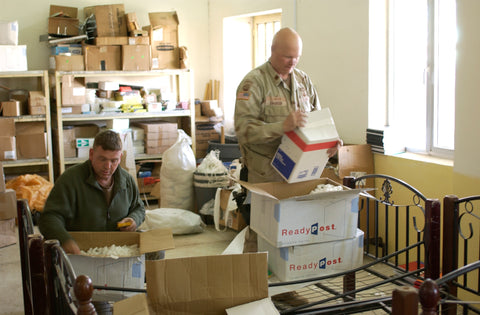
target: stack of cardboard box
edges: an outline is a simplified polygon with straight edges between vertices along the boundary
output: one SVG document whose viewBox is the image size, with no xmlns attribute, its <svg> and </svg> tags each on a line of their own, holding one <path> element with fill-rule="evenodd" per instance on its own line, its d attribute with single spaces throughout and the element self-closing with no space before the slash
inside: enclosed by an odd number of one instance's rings
<svg viewBox="0 0 480 315">
<path fill-rule="evenodd" d="M 79 44 L 63 44 L 52 48 L 50 68 L 59 71 L 113 71 L 117 70 L 136 71 L 147 71 L 153 69 L 179 69 L 178 26 L 178 18 L 175 12 L 158 12 L 149 14 L 151 25 L 146 26 L 143 30 L 139 27 L 135 13 L 125 13 L 124 4 L 112 4 L 84 7 L 84 13 L 86 24 L 84 31 L 88 39 L 79 48 Z M 77 8 L 50 5 L 49 35 L 75 36 L 79 34 L 79 28 L 77 16 Z"/>
<path fill-rule="evenodd" d="M 161 154 L 176 142 L 178 135 L 178 126 L 176 123 L 160 122 L 142 123 L 137 124 L 137 126 L 144 129 L 145 143 L 145 154 Z"/>
<path fill-rule="evenodd" d="M 0 247 L 11 245 L 16 243 L 15 223 L 15 219 L 17 215 L 17 210 L 16 194 L 15 190 L 11 189 L 6 189 L 5 184 L 5 179 L 4 175 L 3 166 L 0 161 Z"/>
<path fill-rule="evenodd" d="M 28 70 L 27 63 L 26 45 L 18 45 L 18 21 L 0 21 L 0 71 L 24 71 Z"/>
</svg>

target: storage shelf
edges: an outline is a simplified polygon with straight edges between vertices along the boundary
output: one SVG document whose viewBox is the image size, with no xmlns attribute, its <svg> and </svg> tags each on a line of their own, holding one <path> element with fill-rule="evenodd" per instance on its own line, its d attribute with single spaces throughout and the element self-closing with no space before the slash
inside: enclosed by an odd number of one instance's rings
<svg viewBox="0 0 480 315">
<path fill-rule="evenodd" d="M 13 118 L 14 120 L 14 122 L 32 122 L 45 121 L 46 119 L 46 115 L 24 115 L 20 116 L 9 116 L 11 117 L 6 116 L 0 117 L 0 119 L 6 119 Z"/>
<path fill-rule="evenodd" d="M 9 117 L 1 117 L 2 119 L 13 118 L 15 123 L 32 122 L 42 122 L 45 124 L 46 136 L 46 144 L 47 148 L 46 153 L 46 158 L 38 159 L 25 159 L 10 161 L 2 161 L 4 168 L 25 167 L 24 173 L 28 173 L 31 171 L 37 174 L 36 166 L 47 166 L 48 172 L 48 180 L 53 183 L 54 179 L 52 152 L 51 118 L 50 108 L 50 93 L 48 71 L 44 70 L 35 70 L 33 71 L 18 71 L 0 72 L 0 79 L 3 82 L 8 82 L 9 86 L 12 90 L 20 88 L 30 91 L 42 91 L 46 100 L 45 114 L 39 115 L 25 115 Z M 4 175 L 9 176 L 9 174 Z"/>
<path fill-rule="evenodd" d="M 190 69 L 174 69 L 170 70 L 132 71 L 74 71 L 70 72 L 60 71 L 51 71 L 50 75 L 54 76 L 55 82 L 55 92 L 56 106 L 52 112 L 53 116 L 53 126 L 59 133 L 55 138 L 55 143 L 58 150 L 56 157 L 55 155 L 56 176 L 61 175 L 65 170 L 65 166 L 80 163 L 86 160 L 85 158 L 64 158 L 63 130 L 64 124 L 73 124 L 89 122 L 103 122 L 115 119 L 128 119 L 140 121 L 142 120 L 149 121 L 165 118 L 177 119 L 177 123 L 181 126 L 186 122 L 181 118 L 185 118 L 189 121 L 190 129 L 190 135 L 192 139 L 192 148 L 195 153 L 195 104 L 193 81 L 193 71 Z M 94 82 L 95 79 L 100 80 L 112 80 L 125 82 L 149 82 L 157 80 L 161 81 L 165 76 L 169 77 L 170 87 L 176 92 L 177 98 L 177 102 L 188 99 L 191 105 L 191 109 L 182 109 L 157 112 L 133 113 L 124 113 L 108 112 L 97 114 L 66 114 L 62 113 L 62 88 L 61 86 L 62 78 L 67 75 L 77 78 L 85 78 L 86 82 Z M 160 154 L 149 155 L 147 154 L 135 154 L 135 161 L 150 160 L 160 160 L 163 156 Z"/>
<path fill-rule="evenodd" d="M 150 160 L 158 160 L 162 158 L 162 155 L 160 154 L 153 155 L 145 154 L 139 154 L 135 155 L 135 161 Z M 68 165 L 77 164 L 81 163 L 87 160 L 87 158 L 81 158 L 76 157 L 72 158 L 65 158 L 64 160 L 64 164 Z"/>
<path fill-rule="evenodd" d="M 137 113 L 117 113 L 83 114 L 75 114 L 63 115 L 63 121 L 97 121 L 101 120 L 122 119 L 142 119 L 157 118 L 180 117 L 190 117 L 190 110 L 176 110 L 174 111 L 155 112 Z"/>
<path fill-rule="evenodd" d="M 24 166 L 43 165 L 48 165 L 50 161 L 48 160 L 50 159 L 24 159 L 22 160 L 10 160 L 2 161 L 2 164 L 4 168 L 9 167 L 19 167 Z"/>
</svg>

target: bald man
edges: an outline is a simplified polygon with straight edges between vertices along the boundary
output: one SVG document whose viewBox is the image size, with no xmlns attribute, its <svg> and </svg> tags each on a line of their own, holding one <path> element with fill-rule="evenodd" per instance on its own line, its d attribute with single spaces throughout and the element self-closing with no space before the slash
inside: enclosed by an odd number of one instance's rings
<svg viewBox="0 0 480 315">
<path fill-rule="evenodd" d="M 272 160 L 284 134 L 298 127 L 305 127 L 307 112 L 320 109 L 320 104 L 317 93 L 311 81 L 305 72 L 295 68 L 302 53 L 302 41 L 297 32 L 290 28 L 283 28 L 275 34 L 272 42 L 270 59 L 262 65 L 254 69 L 246 75 L 238 87 L 237 92 L 234 119 L 236 134 L 242 155 L 244 165 L 248 170 L 248 181 L 253 183 L 279 181 L 283 181 L 282 177 L 270 164 Z"/>
</svg>

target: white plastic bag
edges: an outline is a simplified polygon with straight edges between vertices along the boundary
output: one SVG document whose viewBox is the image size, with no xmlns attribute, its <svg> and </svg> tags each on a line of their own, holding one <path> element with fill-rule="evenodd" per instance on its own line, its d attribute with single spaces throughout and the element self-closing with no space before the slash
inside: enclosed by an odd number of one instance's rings
<svg viewBox="0 0 480 315">
<path fill-rule="evenodd" d="M 159 208 L 146 211 L 145 220 L 139 227 L 140 230 L 149 230 L 163 228 L 171 228 L 173 235 L 189 234 L 200 233 L 204 231 L 204 227 L 205 225 L 199 215 L 190 211 L 172 208 Z"/>
<path fill-rule="evenodd" d="M 160 183 L 161 193 L 160 191 L 161 203 L 161 208 L 174 208 L 194 211 L 194 199 L 193 174 L 196 168 L 196 160 L 193 151 L 190 146 L 191 144 L 191 139 L 184 131 L 180 129 L 179 134 L 175 143 L 162 154 L 162 164 L 160 174 L 161 179 Z"/>
</svg>

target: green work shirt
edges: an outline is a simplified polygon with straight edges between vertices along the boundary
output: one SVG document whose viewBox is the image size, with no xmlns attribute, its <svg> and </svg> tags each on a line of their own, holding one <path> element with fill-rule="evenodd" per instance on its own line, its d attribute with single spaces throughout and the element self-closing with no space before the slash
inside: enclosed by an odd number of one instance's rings
<svg viewBox="0 0 480 315">
<path fill-rule="evenodd" d="M 95 177 L 91 163 L 88 159 L 85 163 L 69 167 L 57 180 L 47 199 L 44 209 L 40 216 L 39 225 L 40 231 L 46 239 L 56 239 L 63 243 L 72 237 L 67 231 L 117 231 L 116 223 L 127 217 L 133 218 L 138 227 L 145 219 L 145 209 L 137 188 L 134 178 L 126 171 L 119 166 L 114 174 L 114 185 L 112 191 L 112 199 L 109 205 L 102 190 Z"/>
<path fill-rule="evenodd" d="M 283 135 L 283 122 L 290 113 L 298 109 L 308 112 L 320 109 L 320 104 L 317 93 L 312 82 L 304 71 L 296 69 L 291 73 L 291 87 L 287 85 L 275 71 L 269 61 L 250 72 L 244 77 L 237 90 L 234 119 L 235 129 L 243 159 L 243 163 L 248 167 L 249 182 L 259 182 L 282 181 L 283 179 L 280 175 L 270 164 L 280 143 Z"/>
</svg>

